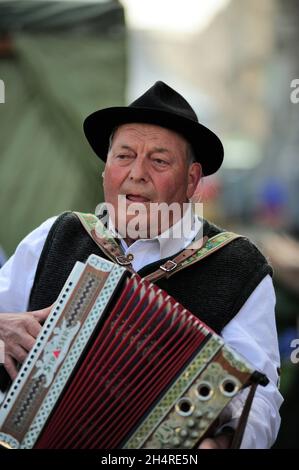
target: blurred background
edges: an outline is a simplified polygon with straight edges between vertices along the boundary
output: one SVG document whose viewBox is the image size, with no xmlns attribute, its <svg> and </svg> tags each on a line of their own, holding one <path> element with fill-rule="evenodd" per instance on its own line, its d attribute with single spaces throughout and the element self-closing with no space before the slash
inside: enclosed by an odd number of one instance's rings
<svg viewBox="0 0 299 470">
<path fill-rule="evenodd" d="M 275 448 L 299 448 L 297 425 L 299 414 L 299 365 L 290 361 L 292 340 L 299 337 L 299 159 L 299 106 L 294 81 L 299 78 L 298 40 L 299 5 L 297 0 L 103 0 L 86 1 L 61 0 L 7 0 L 0 3 L 0 265 L 12 254 L 18 242 L 30 231 L 48 217 L 70 209 L 91 212 L 102 199 L 101 176 L 102 168 L 99 159 L 94 156 L 83 135 L 82 122 L 86 115 L 102 107 L 127 104 L 141 94 L 157 80 L 163 80 L 183 94 L 193 106 L 201 121 L 221 136 L 225 149 L 224 167 L 214 176 L 204 178 L 198 190 L 198 196 L 204 203 L 204 216 L 225 227 L 250 236 L 264 251 L 274 266 L 277 297 L 277 318 L 282 359 L 281 389 L 286 399 L 282 409 L 282 426 Z"/>
</svg>

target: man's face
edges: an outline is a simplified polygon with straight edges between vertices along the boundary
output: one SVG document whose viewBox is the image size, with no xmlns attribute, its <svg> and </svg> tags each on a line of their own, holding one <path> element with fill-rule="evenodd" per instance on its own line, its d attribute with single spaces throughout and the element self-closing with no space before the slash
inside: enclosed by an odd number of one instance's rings
<svg viewBox="0 0 299 470">
<path fill-rule="evenodd" d="M 108 154 L 104 175 L 104 189 L 105 201 L 114 207 L 115 215 L 114 225 L 120 231 L 120 221 L 127 226 L 134 216 L 128 213 L 128 207 L 142 207 L 146 212 L 146 222 L 148 226 L 151 221 L 150 207 L 158 206 L 152 203 L 165 203 L 169 205 L 175 202 L 181 205 L 192 197 L 200 177 L 201 168 L 199 163 L 189 164 L 187 154 L 188 145 L 185 139 L 175 132 L 155 125 L 134 123 L 120 126 L 114 135 L 111 148 Z M 125 203 L 126 210 L 119 211 L 119 195 L 123 196 Z M 169 220 L 167 225 L 172 225 L 176 220 Z"/>
</svg>

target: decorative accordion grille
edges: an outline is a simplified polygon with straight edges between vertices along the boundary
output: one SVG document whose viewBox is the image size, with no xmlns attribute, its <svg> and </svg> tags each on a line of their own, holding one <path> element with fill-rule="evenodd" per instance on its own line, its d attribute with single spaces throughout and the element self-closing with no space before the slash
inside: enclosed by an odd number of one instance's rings
<svg viewBox="0 0 299 470">
<path fill-rule="evenodd" d="M 210 334 L 209 330 L 196 318 L 157 287 L 133 275 L 128 282 L 115 306 L 94 341 L 92 347 L 77 371 L 36 446 L 43 448 L 111 448 L 118 447 L 142 417 L 152 406 L 159 396 L 171 383 L 181 370 L 196 353 Z"/>
<path fill-rule="evenodd" d="M 22 366 L 0 409 L 0 446 L 14 448 L 54 448 L 107 449 L 120 447 L 131 448 L 192 448 L 209 432 L 222 410 L 242 386 L 250 383 L 255 372 L 251 365 L 223 343 L 222 339 L 196 317 L 161 289 L 135 274 L 130 277 L 124 268 L 91 254 L 86 264 L 76 263 L 38 337 L 35 345 Z"/>
</svg>

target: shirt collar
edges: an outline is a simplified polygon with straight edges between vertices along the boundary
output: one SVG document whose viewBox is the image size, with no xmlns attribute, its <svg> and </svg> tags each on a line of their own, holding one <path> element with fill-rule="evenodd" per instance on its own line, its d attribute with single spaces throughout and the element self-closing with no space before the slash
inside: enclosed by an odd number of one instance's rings
<svg viewBox="0 0 299 470">
<path fill-rule="evenodd" d="M 202 219 L 197 216 L 194 211 L 193 204 L 189 203 L 183 217 L 172 226 L 161 234 L 151 239 L 141 239 L 137 240 L 128 246 L 124 240 L 120 238 L 120 242 L 125 253 L 126 253 L 128 249 L 133 249 L 138 244 L 142 243 L 144 247 L 151 249 L 156 246 L 156 249 L 159 249 L 160 253 L 160 259 L 167 258 L 184 249 L 193 241 L 195 237 L 197 238 L 202 227 Z M 117 233 L 111 223 L 111 230 L 115 237 Z"/>
</svg>

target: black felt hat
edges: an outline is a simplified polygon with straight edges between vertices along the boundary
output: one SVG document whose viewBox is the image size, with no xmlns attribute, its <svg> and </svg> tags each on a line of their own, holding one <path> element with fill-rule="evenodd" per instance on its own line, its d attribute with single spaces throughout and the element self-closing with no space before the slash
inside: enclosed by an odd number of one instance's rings
<svg viewBox="0 0 299 470">
<path fill-rule="evenodd" d="M 176 91 L 161 81 L 158 81 L 140 97 L 126 107 L 111 107 L 96 111 L 87 117 L 84 122 L 84 131 L 88 141 L 95 152 L 103 161 L 106 161 L 109 145 L 109 138 L 114 128 L 125 123 L 149 123 L 173 130 L 184 136 L 187 141 L 189 141 L 192 146 L 196 160 L 202 164 L 203 175 L 206 176 L 216 172 L 222 164 L 224 152 L 222 144 L 220 140 L 213 132 L 203 125 L 198 122 L 198 119 L 194 111 L 187 101 Z"/>
</svg>

